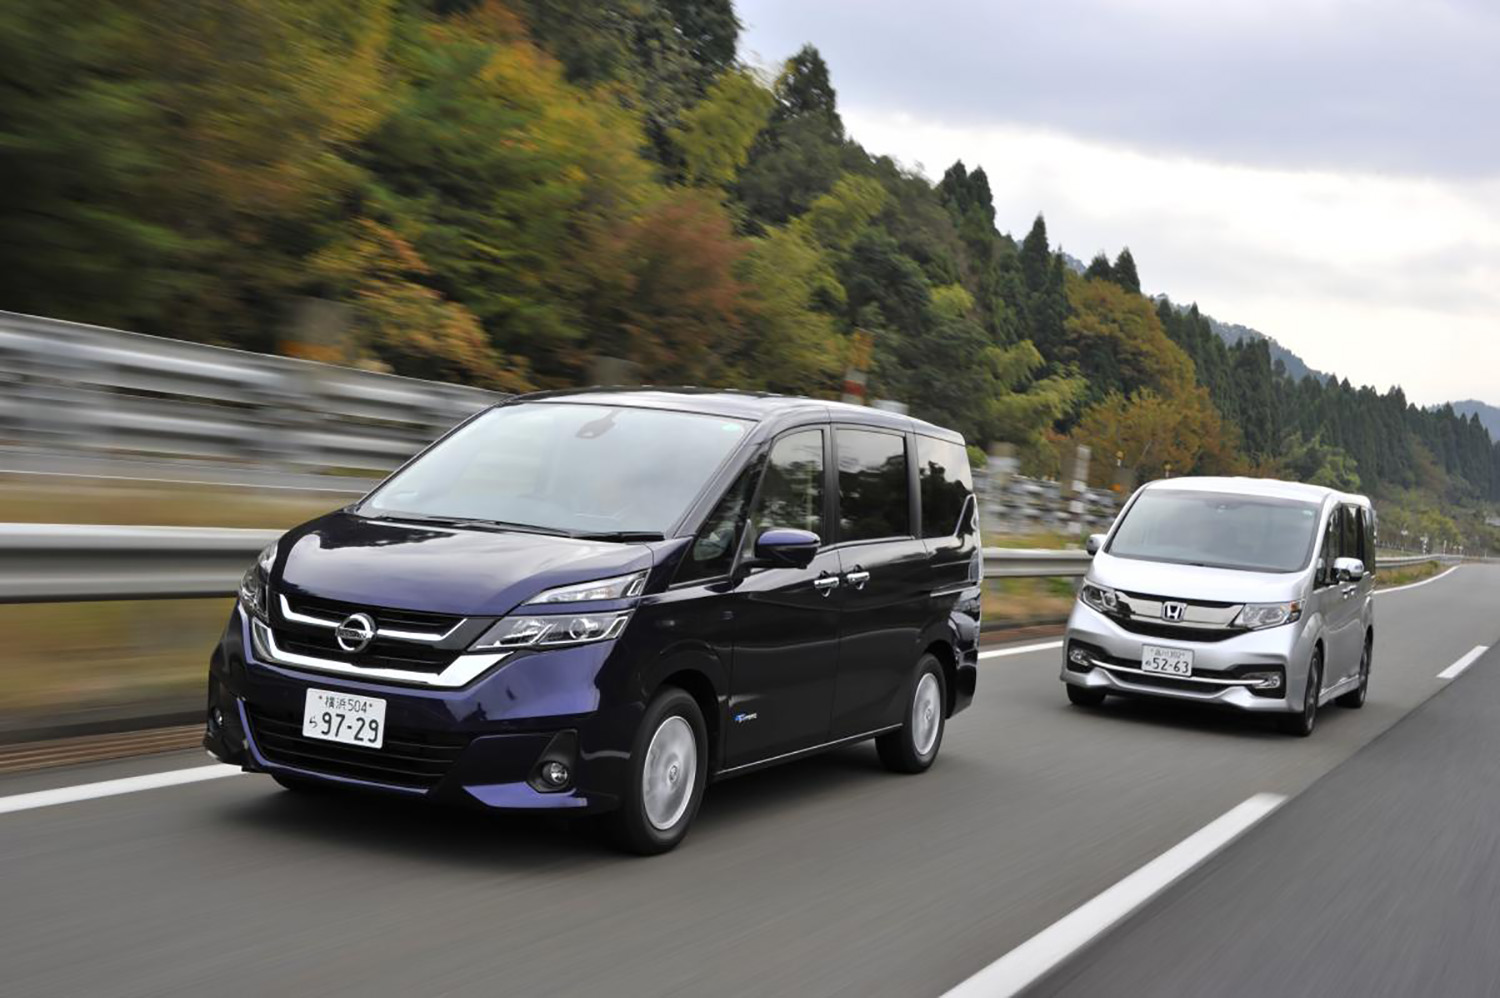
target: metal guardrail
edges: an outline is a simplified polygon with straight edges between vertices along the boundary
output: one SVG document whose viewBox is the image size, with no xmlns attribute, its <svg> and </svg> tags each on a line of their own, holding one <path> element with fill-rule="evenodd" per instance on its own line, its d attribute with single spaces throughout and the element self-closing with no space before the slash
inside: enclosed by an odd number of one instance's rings
<svg viewBox="0 0 1500 998">
<path fill-rule="evenodd" d="M 0 311 L 0 461 L 24 462 L 40 454 L 55 461 L 109 458 L 163 459 L 301 473 L 355 470 L 377 479 L 460 420 L 504 396 L 477 389 Z"/>
<path fill-rule="evenodd" d="M 134 599 L 221 597 L 234 595 L 242 573 L 256 554 L 282 531 L 222 528 L 0 523 L 0 603 L 125 600 Z M 1084 551 L 987 548 L 984 553 L 985 578 L 1083 577 L 1092 559 Z M 1393 568 L 1435 560 L 1458 560 L 1451 556 L 1421 555 L 1381 559 L 1380 564 Z"/>
<path fill-rule="evenodd" d="M 236 592 L 241 575 L 258 552 L 281 535 L 282 531 L 221 528 L 107 526 L 0 523 L 0 603 L 84 601 L 228 596 Z"/>
</svg>

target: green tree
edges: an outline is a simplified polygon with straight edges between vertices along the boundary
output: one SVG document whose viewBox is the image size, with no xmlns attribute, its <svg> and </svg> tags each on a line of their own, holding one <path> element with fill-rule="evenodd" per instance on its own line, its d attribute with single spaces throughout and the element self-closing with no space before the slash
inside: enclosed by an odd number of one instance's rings
<svg viewBox="0 0 1500 998">
<path fill-rule="evenodd" d="M 1113 281 L 1130 293 L 1140 294 L 1141 286 L 1133 256 L 1128 248 L 1123 248 L 1117 256 L 1112 268 Z"/>
</svg>

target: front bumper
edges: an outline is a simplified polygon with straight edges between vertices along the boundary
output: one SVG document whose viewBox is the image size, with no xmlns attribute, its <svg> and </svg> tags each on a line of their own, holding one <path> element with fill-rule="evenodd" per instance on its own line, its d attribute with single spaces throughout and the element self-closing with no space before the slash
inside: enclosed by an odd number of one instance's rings
<svg viewBox="0 0 1500 998">
<path fill-rule="evenodd" d="M 515 811 L 599 812 L 617 807 L 631 741 L 640 715 L 639 705 L 601 708 L 597 676 L 616 643 L 609 642 L 513 657 L 462 689 L 418 688 L 350 680 L 342 676 L 289 668 L 257 660 L 249 639 L 247 622 L 237 607 L 211 661 L 204 747 L 218 759 L 252 772 L 279 772 L 394 794 Z M 306 689 L 315 688 L 379 697 L 386 701 L 386 744 L 379 750 L 301 738 L 300 729 Z M 573 775 L 566 789 L 541 790 L 535 776 L 542 761 L 565 761 Z"/>
<path fill-rule="evenodd" d="M 1076 604 L 1069 620 L 1063 654 L 1061 677 L 1065 683 L 1098 691 L 1199 703 L 1252 712 L 1281 713 L 1299 709 L 1311 653 L 1310 632 L 1296 624 L 1248 632 L 1216 642 L 1187 641 L 1146 636 L 1126 630 L 1114 621 L 1080 602 Z M 1142 646 L 1149 644 L 1193 650 L 1193 677 L 1163 677 L 1141 673 Z M 1244 678 L 1247 673 L 1280 672 L 1282 679 L 1279 689 L 1269 690 Z M 1086 666 L 1070 661 L 1070 651 L 1076 646 L 1087 650 L 1089 662 Z"/>
</svg>

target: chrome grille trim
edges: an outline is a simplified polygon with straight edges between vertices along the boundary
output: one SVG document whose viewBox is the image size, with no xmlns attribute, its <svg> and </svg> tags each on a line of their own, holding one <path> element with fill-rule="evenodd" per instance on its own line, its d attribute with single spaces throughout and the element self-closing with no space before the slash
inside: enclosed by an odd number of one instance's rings
<svg viewBox="0 0 1500 998">
<path fill-rule="evenodd" d="M 467 619 L 461 619 L 445 632 L 411 631 L 387 628 L 377 628 L 375 638 L 410 642 L 439 643 L 448 638 L 467 622 Z M 293 609 L 285 594 L 278 594 L 282 616 L 288 621 L 294 623 L 331 629 L 338 627 L 341 621 L 302 613 Z M 378 609 L 372 612 L 378 617 Z"/>
<path fill-rule="evenodd" d="M 510 652 L 481 654 L 460 654 L 440 672 L 434 673 L 398 669 L 361 667 L 350 663 L 294 653 L 282 649 L 276 644 L 274 632 L 264 622 L 251 618 L 252 640 L 256 654 L 265 661 L 273 664 L 367 680 L 385 680 L 439 688 L 458 688 L 466 685 L 509 656 Z"/>
</svg>

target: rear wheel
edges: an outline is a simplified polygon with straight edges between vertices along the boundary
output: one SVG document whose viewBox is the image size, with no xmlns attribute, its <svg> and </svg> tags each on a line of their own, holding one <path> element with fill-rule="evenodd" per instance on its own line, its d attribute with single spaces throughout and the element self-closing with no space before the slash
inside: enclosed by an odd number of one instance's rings
<svg viewBox="0 0 1500 998">
<path fill-rule="evenodd" d="M 685 836 L 701 802 L 707 776 L 706 727 L 700 708 L 691 696 L 678 688 L 665 688 L 648 704 L 631 753 L 630 776 L 618 810 L 609 816 L 613 839 L 624 850 L 643 855 L 661 854 L 675 847 Z"/>
<path fill-rule="evenodd" d="M 1065 686 L 1068 699 L 1074 705 L 1082 707 L 1097 707 L 1102 705 L 1106 698 L 1106 692 L 1068 683 Z"/>
<path fill-rule="evenodd" d="M 1279 720 L 1279 726 L 1283 732 L 1300 737 L 1308 737 L 1315 729 L 1323 669 L 1323 655 L 1321 649 L 1315 650 L 1310 664 L 1301 711 L 1283 715 Z"/>
<path fill-rule="evenodd" d="M 1356 689 L 1342 695 L 1335 701 L 1341 706 L 1352 709 L 1357 709 L 1362 707 L 1366 702 L 1372 653 L 1372 637 L 1367 634 L 1359 667 L 1359 683 Z"/>
<path fill-rule="evenodd" d="M 876 738 L 877 753 L 886 768 L 899 773 L 920 773 L 929 768 L 938 755 L 945 727 L 946 691 L 941 663 L 931 654 L 922 655 L 908 698 L 908 707 L 901 727 Z"/>
</svg>

